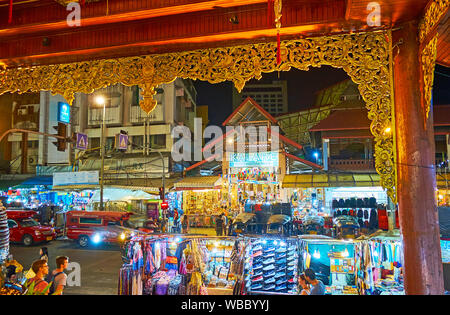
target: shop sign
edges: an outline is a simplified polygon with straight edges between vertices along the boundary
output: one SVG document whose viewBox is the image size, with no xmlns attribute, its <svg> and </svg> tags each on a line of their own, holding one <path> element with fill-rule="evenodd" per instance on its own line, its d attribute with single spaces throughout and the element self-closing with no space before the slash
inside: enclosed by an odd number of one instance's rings
<svg viewBox="0 0 450 315">
<path fill-rule="evenodd" d="M 70 123 L 70 108 L 69 104 L 62 102 L 58 102 L 58 122 L 60 122 L 68 124 Z"/>
<path fill-rule="evenodd" d="M 88 185 L 99 184 L 99 171 L 82 171 L 78 172 L 71 172 L 53 173 L 53 186 L 76 185 Z"/>
<path fill-rule="evenodd" d="M 228 158 L 230 167 L 244 168 L 245 167 L 279 167 L 279 156 L 278 152 L 255 152 L 253 153 L 230 153 Z"/>
</svg>

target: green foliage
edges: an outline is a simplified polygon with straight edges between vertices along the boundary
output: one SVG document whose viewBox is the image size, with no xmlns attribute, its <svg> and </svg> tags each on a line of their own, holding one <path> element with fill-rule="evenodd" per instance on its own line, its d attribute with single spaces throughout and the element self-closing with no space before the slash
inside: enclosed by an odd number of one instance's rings
<svg viewBox="0 0 450 315">
<path fill-rule="evenodd" d="M 47 295 L 52 284 L 52 282 L 51 282 L 46 286 L 44 290 L 40 291 L 35 290 L 35 281 L 33 281 L 28 287 L 24 294 L 25 295 Z M 56 292 L 52 294 L 50 295 L 55 295 L 56 293 Z"/>
</svg>

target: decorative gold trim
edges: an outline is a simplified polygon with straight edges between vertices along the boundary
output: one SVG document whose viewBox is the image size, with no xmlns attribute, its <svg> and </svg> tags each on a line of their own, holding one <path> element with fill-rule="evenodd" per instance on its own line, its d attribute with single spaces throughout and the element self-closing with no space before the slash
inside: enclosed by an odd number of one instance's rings
<svg viewBox="0 0 450 315">
<path fill-rule="evenodd" d="M 422 110 L 423 109 L 425 116 L 426 121 L 429 115 L 431 105 L 432 91 L 433 84 L 434 80 L 434 75 L 435 65 L 437 54 L 437 41 L 438 35 L 436 35 L 424 48 L 420 55 L 421 59 L 423 92 Z"/>
<path fill-rule="evenodd" d="M 62 5 L 67 7 L 69 3 L 74 2 L 80 3 L 83 1 L 81 0 L 54 0 L 58 3 Z M 98 2 L 102 0 L 85 0 L 86 3 Z"/>
<path fill-rule="evenodd" d="M 434 78 L 434 71 L 436 58 L 437 36 L 438 38 L 437 26 L 450 7 L 450 0 L 431 0 L 427 6 L 423 17 L 419 24 L 419 38 L 421 51 L 419 51 L 420 60 L 422 69 L 421 68 L 422 101 L 422 108 L 425 114 L 424 119 L 425 119 L 424 126 L 426 126 L 426 121 L 428 120 L 431 104 L 431 97 Z"/>
<path fill-rule="evenodd" d="M 231 47 L 206 49 L 184 52 L 104 60 L 89 61 L 67 64 L 0 70 L 0 93 L 48 90 L 63 95 L 68 102 L 72 103 L 75 92 L 91 93 L 96 89 L 119 83 L 129 86 L 140 85 L 143 90 L 144 98 L 140 105 L 148 113 L 157 105 L 153 99 L 154 89 L 158 85 L 171 82 L 178 77 L 203 80 L 212 83 L 232 81 L 239 92 L 248 80 L 255 78 L 260 79 L 263 73 L 278 71 L 288 71 L 292 68 L 307 70 L 311 67 L 327 65 L 345 70 L 354 82 L 358 84 L 360 93 L 365 101 L 371 123 L 371 131 L 375 138 L 375 168 L 381 176 L 381 184 L 387 191 L 392 200 L 396 200 L 395 196 L 396 182 L 394 160 L 394 146 L 392 133 L 385 133 L 387 127 L 392 127 L 391 98 L 391 83 L 389 56 L 389 39 L 385 32 L 367 33 L 320 37 L 285 41 L 281 42 L 281 65 L 276 65 L 276 42 Z"/>
<path fill-rule="evenodd" d="M 435 27 L 440 21 L 442 17 L 446 13 L 450 6 L 450 0 L 431 0 L 430 4 L 426 8 L 423 18 L 420 22 L 419 27 L 419 35 L 420 43 L 423 43 L 430 34 Z"/>
</svg>

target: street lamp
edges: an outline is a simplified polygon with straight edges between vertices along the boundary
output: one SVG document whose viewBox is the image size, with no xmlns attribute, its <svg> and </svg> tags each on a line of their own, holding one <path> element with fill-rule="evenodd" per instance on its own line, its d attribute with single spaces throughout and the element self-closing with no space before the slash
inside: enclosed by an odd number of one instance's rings
<svg viewBox="0 0 450 315">
<path fill-rule="evenodd" d="M 317 163 L 319 154 L 317 153 L 319 152 L 316 152 L 313 154 L 316 160 L 316 164 Z"/>
<path fill-rule="evenodd" d="M 104 135 L 105 129 L 105 106 L 106 102 L 104 97 L 102 96 L 97 96 L 95 99 L 96 104 L 99 105 L 103 106 L 103 114 L 101 132 L 101 146 L 100 150 L 101 154 L 101 159 L 100 190 L 100 210 L 104 210 L 103 197 L 104 175 L 104 166 L 105 144 L 105 139 Z"/>
</svg>

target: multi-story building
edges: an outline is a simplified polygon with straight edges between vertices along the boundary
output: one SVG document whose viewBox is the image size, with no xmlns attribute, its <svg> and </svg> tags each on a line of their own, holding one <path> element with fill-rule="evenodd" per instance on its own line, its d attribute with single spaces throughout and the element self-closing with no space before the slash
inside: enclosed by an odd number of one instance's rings
<svg viewBox="0 0 450 315">
<path fill-rule="evenodd" d="M 120 173 L 120 170 L 139 168 L 140 172 L 134 171 L 134 175 L 145 174 L 152 177 L 161 177 L 161 162 L 149 163 L 153 156 L 160 156 L 155 151 L 163 153 L 164 158 L 166 177 L 171 167 L 170 154 L 173 141 L 171 135 L 172 128 L 177 125 L 187 125 L 192 131 L 196 112 L 196 90 L 190 80 L 177 79 L 173 82 L 159 86 L 155 98 L 157 102 L 156 108 L 148 115 L 140 108 L 139 103 L 142 97 L 138 86 L 129 87 L 119 84 L 98 90 L 90 94 L 77 93 L 71 109 L 71 119 L 67 129 L 69 137 L 73 131 L 88 134 L 88 151 L 75 150 L 74 145 L 69 144 L 64 152 L 57 151 L 54 138 L 40 135 L 28 135 L 28 162 L 27 173 L 36 173 L 36 165 L 44 174 L 47 166 L 57 171 L 57 166 L 71 166 L 70 169 L 87 170 L 99 170 L 100 164 L 101 128 L 103 121 L 103 105 L 96 104 L 96 96 L 103 96 L 105 100 L 105 172 Z M 19 103 L 13 106 L 12 124 L 10 128 L 18 128 L 38 131 L 49 134 L 56 134 L 58 103 L 66 102 L 62 96 L 58 95 L 53 96 L 49 91 L 42 91 L 35 95 L 34 99 L 28 98 L 26 104 Z M 22 143 L 22 136 L 18 134 L 9 135 L 9 145 L 11 149 L 10 166 L 12 173 L 22 173 L 20 160 Z M 114 145 L 115 135 L 125 131 L 129 137 L 129 145 L 126 152 L 116 152 Z M 136 168 L 136 163 L 141 166 Z"/>
<path fill-rule="evenodd" d="M 246 84 L 240 94 L 234 87 L 233 90 L 233 110 L 237 108 L 243 101 L 249 97 L 255 101 L 265 110 L 272 115 L 279 115 L 288 112 L 288 102 L 287 81 L 282 80 L 280 81 L 274 81 L 270 84 Z"/>
</svg>

